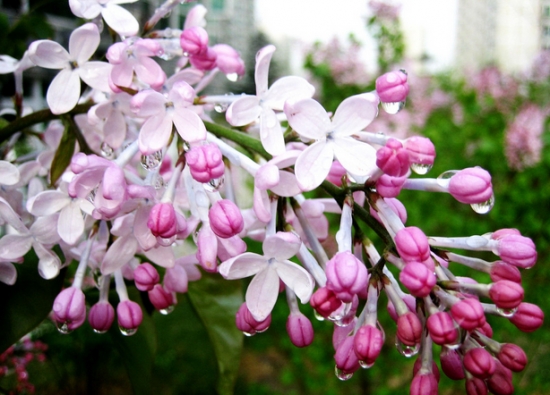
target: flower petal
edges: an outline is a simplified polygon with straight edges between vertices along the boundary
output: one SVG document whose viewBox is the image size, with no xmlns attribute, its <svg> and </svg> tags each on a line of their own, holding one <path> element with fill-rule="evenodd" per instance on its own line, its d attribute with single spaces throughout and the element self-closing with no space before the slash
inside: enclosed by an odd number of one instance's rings
<svg viewBox="0 0 550 395">
<path fill-rule="evenodd" d="M 38 267 L 38 271 L 40 276 L 45 279 L 52 279 L 58 275 L 61 267 L 61 262 L 59 258 L 55 253 L 50 250 L 46 249 L 42 244 L 38 243 L 33 243 L 33 247 L 39 259 Z"/>
<path fill-rule="evenodd" d="M 221 263 L 218 268 L 219 273 L 226 279 L 230 280 L 248 277 L 256 274 L 266 267 L 266 260 L 263 256 L 253 253 L 244 253 Z"/>
<path fill-rule="evenodd" d="M 270 189 L 279 196 L 285 197 L 289 197 L 294 196 L 302 192 L 302 191 L 298 183 L 295 175 L 287 171 L 279 171 L 279 183 L 275 186 Z"/>
<path fill-rule="evenodd" d="M 256 93 L 258 97 L 262 97 L 266 93 L 268 89 L 268 77 L 270 62 L 273 54 L 276 49 L 276 47 L 272 45 L 267 45 L 258 51 L 256 56 L 255 75 Z"/>
<path fill-rule="evenodd" d="M 315 283 L 311 275 L 302 267 L 290 261 L 286 260 L 287 261 L 277 261 L 275 268 L 277 273 L 280 278 L 300 299 L 302 303 L 308 303 L 309 300 L 314 288 Z"/>
<path fill-rule="evenodd" d="M 0 258 L 7 261 L 10 260 L 14 260 L 23 257 L 30 249 L 32 245 L 32 238 L 30 234 L 24 235 L 8 234 L 0 239 Z"/>
<path fill-rule="evenodd" d="M 173 117 L 173 122 L 178 132 L 183 139 L 188 142 L 191 143 L 203 140 L 206 138 L 206 129 L 203 122 L 197 114 L 190 110 L 184 109 L 180 109 L 175 111 Z"/>
<path fill-rule="evenodd" d="M 8 285 L 12 285 L 15 284 L 17 277 L 17 271 L 12 263 L 8 262 L 0 262 L 0 282 L 4 283 Z"/>
<path fill-rule="evenodd" d="M 353 175 L 364 176 L 369 174 L 376 169 L 376 150 L 368 144 L 360 142 L 350 137 L 337 137 L 333 143 L 334 155 L 345 169 Z"/>
<path fill-rule="evenodd" d="M 265 105 L 275 110 L 283 110 L 285 101 L 288 100 L 297 100 L 311 98 L 315 91 L 315 87 L 302 77 L 292 76 L 287 76 L 279 79 L 273 83 L 263 98 L 264 104 Z"/>
<path fill-rule="evenodd" d="M 332 130 L 332 125 L 329 117 L 327 113 L 320 103 L 312 99 L 305 99 L 297 101 L 285 101 L 284 110 L 290 126 L 301 136 L 310 139 L 316 140 L 325 137 L 327 133 Z"/>
<path fill-rule="evenodd" d="M 69 0 L 69 5 L 74 15 L 86 19 L 92 19 L 99 15 L 102 9 L 101 4 L 96 0 Z"/>
<path fill-rule="evenodd" d="M 253 199 L 253 209 L 256 216 L 261 222 L 268 223 L 271 219 L 271 206 L 269 197 L 266 191 L 258 188 L 254 186 Z"/>
<path fill-rule="evenodd" d="M 84 220 L 81 211 L 79 201 L 72 201 L 60 211 L 57 227 L 59 235 L 63 241 L 70 245 L 75 244 L 84 232 Z"/>
<path fill-rule="evenodd" d="M 33 205 L 29 209 L 32 215 L 39 216 L 45 216 L 53 214 L 59 211 L 66 206 L 71 202 L 71 198 L 67 194 L 60 191 L 52 190 L 39 193 L 34 199 Z"/>
<path fill-rule="evenodd" d="M 295 166 L 295 171 L 297 180 L 302 190 L 307 191 L 314 189 L 322 183 L 329 173 L 333 160 L 334 152 L 332 148 L 333 144 L 327 144 L 327 142 L 323 140 L 315 143 L 304 150 L 297 159 Z"/>
<path fill-rule="evenodd" d="M 49 40 L 39 40 L 32 43 L 29 47 L 29 59 L 38 66 L 53 69 L 61 69 L 69 66 L 70 56 L 68 52 L 59 43 Z"/>
<path fill-rule="evenodd" d="M 95 89 L 97 89 L 103 92 L 112 92 L 108 82 L 109 75 L 112 69 L 112 65 L 105 62 L 93 61 L 91 62 L 87 62 L 82 65 L 78 69 L 78 73 L 80 77 L 86 84 Z"/>
<path fill-rule="evenodd" d="M 8 202 L 0 196 L 0 218 L 9 224 L 18 232 L 22 234 L 30 233 L 26 227 L 19 216 Z"/>
<path fill-rule="evenodd" d="M 154 263 L 162 267 L 169 268 L 174 267 L 175 263 L 175 256 L 172 247 L 168 246 L 167 247 L 163 246 L 158 246 L 148 250 L 144 252 L 145 256 Z"/>
<path fill-rule="evenodd" d="M 285 143 L 282 129 L 280 124 L 274 111 L 265 107 L 260 116 L 260 137 L 263 146 L 267 152 L 274 156 L 280 155 L 285 152 Z"/>
<path fill-rule="evenodd" d="M 58 214 L 54 214 L 50 216 L 44 216 L 36 218 L 35 222 L 31 225 L 30 230 L 33 236 L 37 242 L 44 244 L 55 244 L 59 242 L 59 235 L 57 231 Z"/>
<path fill-rule="evenodd" d="M 267 237 L 263 244 L 263 248 L 264 256 L 268 258 L 274 258 L 281 261 L 289 259 L 295 255 L 299 250 L 302 244 L 302 243 L 299 237 L 293 233 L 289 232 L 279 232 L 274 235 Z"/>
<path fill-rule="evenodd" d="M 247 306 L 255 320 L 260 322 L 266 319 L 271 312 L 277 300 L 279 288 L 279 277 L 273 265 L 268 265 L 265 269 L 256 274 L 250 283 L 247 290 L 245 298 Z"/>
<path fill-rule="evenodd" d="M 101 264 L 101 271 L 103 275 L 111 274 L 115 271 L 123 266 L 131 260 L 134 256 L 138 247 L 137 241 L 133 235 L 130 234 L 119 238 L 114 241 L 114 242 L 109 248 L 106 253 Z"/>
<path fill-rule="evenodd" d="M 76 61 L 78 65 L 82 65 L 89 59 L 92 57 L 100 43 L 100 34 L 97 25 L 93 23 L 86 23 L 72 32 L 69 39 L 69 53 L 72 59 Z"/>
<path fill-rule="evenodd" d="M 51 82 L 46 95 L 47 102 L 53 114 L 63 114 L 73 109 L 76 105 L 80 96 L 80 80 L 78 71 L 68 69 L 62 69 Z"/>
<path fill-rule="evenodd" d="M 143 125 L 139 134 L 139 149 L 143 155 L 148 155 L 160 150 L 166 145 L 172 132 L 172 119 L 164 114 L 160 114 L 150 117 Z"/>
<path fill-rule="evenodd" d="M 18 168 L 9 162 L 8 161 L 0 160 L 0 173 L 2 176 L 0 182 L 0 184 L 5 185 L 13 185 L 20 181 L 20 174 Z"/>
<path fill-rule="evenodd" d="M 128 37 L 136 35 L 139 29 L 139 24 L 135 17 L 127 10 L 111 2 L 106 4 L 102 11 L 102 16 L 109 27 L 122 36 Z"/>
<path fill-rule="evenodd" d="M 259 105 L 259 99 L 255 96 L 250 96 L 246 95 L 239 98 L 232 103 L 228 108 L 226 112 L 226 119 L 228 123 L 234 126 L 242 126 L 247 125 L 256 121 L 260 115 L 262 109 Z"/>
<path fill-rule="evenodd" d="M 372 121 L 376 116 L 378 108 L 374 103 L 363 96 L 358 95 L 347 98 L 339 105 L 332 119 L 332 126 L 338 136 L 348 136 L 363 129 L 372 122 Z"/>
</svg>

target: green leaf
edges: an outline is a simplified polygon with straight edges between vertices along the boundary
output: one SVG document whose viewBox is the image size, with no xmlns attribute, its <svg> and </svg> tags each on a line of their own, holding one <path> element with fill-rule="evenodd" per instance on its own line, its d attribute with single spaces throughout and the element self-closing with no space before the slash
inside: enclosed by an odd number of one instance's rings
<svg viewBox="0 0 550 395">
<path fill-rule="evenodd" d="M 189 284 L 188 296 L 192 304 L 206 328 L 217 358 L 219 373 L 217 388 L 218 395 L 232 395 L 238 372 L 243 343 L 243 334 L 235 327 L 235 314 L 243 302 L 242 287 L 241 281 L 228 281 L 216 274 L 203 274 L 202 280 Z"/>
<path fill-rule="evenodd" d="M 75 150 L 76 137 L 71 129 L 70 124 L 71 123 L 65 122 L 65 127 L 63 135 L 52 162 L 50 176 L 50 184 L 55 185 L 58 180 L 69 165 Z"/>
<path fill-rule="evenodd" d="M 0 354 L 5 350 L 39 325 L 50 313 L 55 298 L 62 288 L 65 271 L 61 272 L 55 279 L 47 280 L 40 277 L 38 273 L 38 258 L 32 249 L 25 255 L 23 264 L 15 264 L 18 275 L 16 283 L 10 286 L 0 282 L 0 325 Z"/>
<path fill-rule="evenodd" d="M 135 395 L 149 395 L 153 393 L 152 380 L 152 370 L 157 347 L 156 330 L 151 316 L 147 314 L 144 306 L 140 303 L 143 313 L 143 320 L 136 333 L 131 336 L 123 336 L 119 330 L 117 325 L 113 325 L 109 331 L 115 345 L 123 360 Z M 140 294 L 135 287 L 128 287 L 128 293 L 131 300 L 139 303 L 141 300 Z"/>
</svg>

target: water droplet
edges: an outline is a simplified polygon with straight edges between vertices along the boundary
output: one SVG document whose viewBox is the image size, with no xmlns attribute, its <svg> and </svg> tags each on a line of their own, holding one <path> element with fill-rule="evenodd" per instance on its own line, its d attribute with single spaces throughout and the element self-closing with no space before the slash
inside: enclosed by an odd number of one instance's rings
<svg viewBox="0 0 550 395">
<path fill-rule="evenodd" d="M 485 202 L 471 204 L 472 209 L 477 213 L 480 214 L 486 214 L 491 211 L 491 209 L 494 207 L 495 199 L 493 194 L 490 199 Z"/>
<path fill-rule="evenodd" d="M 405 105 L 405 101 L 401 101 L 399 102 L 382 102 L 381 105 L 385 112 L 389 114 L 394 114 L 398 113 L 401 109 L 403 109 Z"/>
<path fill-rule="evenodd" d="M 153 170 L 155 169 L 161 164 L 162 160 L 162 150 L 161 152 L 160 150 L 148 155 L 142 155 L 141 158 L 141 164 L 144 169 L 149 170 Z"/>
<path fill-rule="evenodd" d="M 269 326 L 265 328 L 260 330 L 256 330 L 256 333 L 262 333 L 266 332 L 269 328 Z"/>
<path fill-rule="evenodd" d="M 122 335 L 126 336 L 130 336 L 134 335 L 137 331 L 137 328 L 124 328 L 119 326 L 119 329 Z"/>
<path fill-rule="evenodd" d="M 161 188 L 165 187 L 166 184 L 162 176 L 161 176 L 157 174 L 155 178 L 153 183 L 153 187 L 157 190 L 161 189 Z"/>
<path fill-rule="evenodd" d="M 373 365 L 374 367 L 374 362 L 369 364 L 369 363 L 360 360 L 359 363 L 360 367 L 364 369 L 368 369 L 372 367 Z"/>
<path fill-rule="evenodd" d="M 56 322 L 56 326 L 58 330 L 61 334 L 68 334 L 72 332 L 67 323 L 68 322 Z"/>
<path fill-rule="evenodd" d="M 214 105 L 214 110 L 219 113 L 224 113 L 227 109 L 229 105 L 227 104 L 229 103 L 218 103 Z"/>
<path fill-rule="evenodd" d="M 385 330 L 384 329 L 379 321 L 376 322 L 376 327 L 379 329 L 382 334 L 383 343 L 385 342 L 386 338 Z"/>
<path fill-rule="evenodd" d="M 323 321 L 326 319 L 321 315 L 314 309 L 313 312 L 314 310 L 314 317 L 319 321 Z"/>
<path fill-rule="evenodd" d="M 403 344 L 400 339 L 396 337 L 396 339 L 395 344 L 398 351 L 404 356 L 408 358 L 409 358 L 419 353 L 420 348 L 420 344 L 415 344 L 414 346 L 410 346 Z"/>
<path fill-rule="evenodd" d="M 462 345 L 462 343 L 458 342 L 459 343 L 449 344 L 445 344 L 445 347 L 451 350 L 455 350 L 459 349 Z"/>
<path fill-rule="evenodd" d="M 160 58 L 166 61 L 172 60 L 175 56 L 175 53 L 172 51 L 158 51 L 160 52 L 156 55 Z"/>
<path fill-rule="evenodd" d="M 174 311 L 175 306 L 173 305 L 171 305 L 164 309 L 160 309 L 159 312 L 163 315 L 167 315 Z"/>
<path fill-rule="evenodd" d="M 251 337 L 255 335 L 256 334 L 255 330 L 254 332 L 249 332 L 243 331 L 243 334 L 248 337 Z"/>
<path fill-rule="evenodd" d="M 441 174 L 437 177 L 437 181 L 440 186 L 447 187 L 449 184 L 449 180 L 459 171 L 455 170 L 450 170 Z"/>
<path fill-rule="evenodd" d="M 174 236 L 169 238 L 165 238 L 157 237 L 157 241 L 159 245 L 167 247 L 172 245 L 175 242 L 176 236 L 175 234 Z"/>
<path fill-rule="evenodd" d="M 198 243 L 198 238 L 200 230 L 201 229 L 197 229 L 192 233 L 192 237 L 193 241 L 195 244 L 196 246 Z"/>
<path fill-rule="evenodd" d="M 94 202 L 97 191 L 97 188 L 94 188 L 94 189 L 90 191 L 87 197 L 87 200 L 91 203 L 93 204 Z"/>
<path fill-rule="evenodd" d="M 109 159 L 113 159 L 114 155 L 114 149 L 110 146 L 107 143 L 103 142 L 100 147 L 101 154 L 104 158 Z"/>
<path fill-rule="evenodd" d="M 416 173 L 416 174 L 423 175 L 427 174 L 428 172 L 432 167 L 433 166 L 428 164 L 413 163 L 410 167 L 412 171 Z"/>
<path fill-rule="evenodd" d="M 504 317 L 508 318 L 512 318 L 515 314 L 517 310 L 517 308 L 509 309 L 501 308 L 497 307 L 496 310 L 498 314 Z"/>
<path fill-rule="evenodd" d="M 185 57 L 189 57 L 189 53 L 185 51 L 183 53 L 184 58 Z"/>
<path fill-rule="evenodd" d="M 103 330 L 93 329 L 94 332 L 98 334 L 103 334 L 107 332 L 107 330 Z"/>
<path fill-rule="evenodd" d="M 345 381 L 351 379 L 353 376 L 353 372 L 346 372 L 340 369 L 336 366 L 335 367 L 335 374 L 338 379 L 342 381 Z"/>
<path fill-rule="evenodd" d="M 93 270 L 92 273 L 93 280 L 97 289 L 101 288 L 100 287 L 102 277 L 101 272 L 98 270 Z"/>
<path fill-rule="evenodd" d="M 205 189 L 206 190 L 210 192 L 217 192 L 223 184 L 224 182 L 224 178 L 222 175 L 222 177 L 215 179 L 213 179 L 208 182 L 203 184 L 203 185 Z"/>
<path fill-rule="evenodd" d="M 226 73 L 226 77 L 229 81 L 234 82 L 238 81 L 240 78 L 240 76 L 236 73 L 228 73 L 227 75 Z"/>
</svg>

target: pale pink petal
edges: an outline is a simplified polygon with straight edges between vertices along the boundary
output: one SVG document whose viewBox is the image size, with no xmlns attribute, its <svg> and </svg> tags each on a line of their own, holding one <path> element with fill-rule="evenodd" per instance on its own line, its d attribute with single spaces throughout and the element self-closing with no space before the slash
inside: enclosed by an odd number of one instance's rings
<svg viewBox="0 0 550 395">
<path fill-rule="evenodd" d="M 37 242 L 44 244 L 55 244 L 59 242 L 59 236 L 57 230 L 58 214 L 54 214 L 50 216 L 45 216 L 36 218 L 35 222 L 30 226 L 30 231 Z"/>
<path fill-rule="evenodd" d="M 93 61 L 91 62 L 87 62 L 77 69 L 80 77 L 86 84 L 95 89 L 97 89 L 103 92 L 112 92 L 108 82 L 109 75 L 112 69 L 112 65 L 105 62 Z"/>
<path fill-rule="evenodd" d="M 201 80 L 204 75 L 204 72 L 200 70 L 188 68 L 186 68 L 176 73 L 169 78 L 166 82 L 166 86 L 171 86 L 179 81 L 184 81 L 191 85 L 195 85 Z"/>
<path fill-rule="evenodd" d="M 364 176 L 369 174 L 376 169 L 376 150 L 368 144 L 360 142 L 350 137 L 338 137 L 332 144 L 335 156 L 344 168 L 353 175 Z"/>
<path fill-rule="evenodd" d="M 139 24 L 135 17 L 127 10 L 111 2 L 106 4 L 102 10 L 102 15 L 107 25 L 123 37 L 127 37 L 136 35 L 139 29 Z"/>
<path fill-rule="evenodd" d="M 118 217 L 112 222 L 112 226 L 110 230 L 110 234 L 120 237 L 130 234 L 135 220 L 135 215 L 132 213 Z"/>
<path fill-rule="evenodd" d="M 160 87 L 164 83 L 166 79 L 166 75 L 158 63 L 154 60 L 148 57 L 141 57 L 138 62 L 134 66 L 134 70 L 137 77 L 143 82 L 153 87 Z"/>
<path fill-rule="evenodd" d="M 275 110 L 283 110 L 284 104 L 286 100 L 296 100 L 310 98 L 312 97 L 315 91 L 315 87 L 302 77 L 292 76 L 288 76 L 279 79 L 273 83 L 267 92 L 263 97 L 264 105 Z"/>
<path fill-rule="evenodd" d="M 0 172 L 1 176 L 0 180 L 0 184 L 5 185 L 13 185 L 20 181 L 20 174 L 18 168 L 9 162 L 0 159 Z"/>
<path fill-rule="evenodd" d="M 145 251 L 149 250 L 154 247 L 157 243 L 156 238 L 152 233 L 150 229 L 147 225 L 150 209 L 151 211 L 152 206 L 142 206 L 136 210 L 134 225 L 134 235 L 138 241 L 141 248 Z"/>
<path fill-rule="evenodd" d="M 148 250 L 144 252 L 145 256 L 154 263 L 158 265 L 167 268 L 172 268 L 175 264 L 175 256 L 172 247 L 157 246 L 157 247 Z"/>
<path fill-rule="evenodd" d="M 264 256 L 268 258 L 274 258 L 281 261 L 289 259 L 295 255 L 299 250 L 302 244 L 302 243 L 299 237 L 293 233 L 287 232 L 279 232 L 276 234 L 266 238 L 263 244 L 263 248 Z"/>
<path fill-rule="evenodd" d="M 284 111 L 287 117 L 289 124 L 299 135 L 309 139 L 320 139 L 326 136 L 326 134 L 332 130 L 332 125 L 329 117 L 327 113 L 320 103 L 312 99 L 304 99 L 295 102 L 287 101 L 284 106 Z"/>
<path fill-rule="evenodd" d="M 143 124 L 139 134 L 139 148 L 142 154 L 147 155 L 151 154 L 164 148 L 170 138 L 172 131 L 172 119 L 164 114 L 151 117 Z"/>
<path fill-rule="evenodd" d="M 32 43 L 31 44 L 28 51 L 30 60 L 38 66 L 46 68 L 57 69 L 61 69 L 69 66 L 70 56 L 68 52 L 59 43 L 49 40 L 40 40 Z"/>
<path fill-rule="evenodd" d="M 4 198 L 0 197 L 0 218 L 12 226 L 18 233 L 25 234 L 30 233 L 26 227 L 22 221 L 19 215 L 13 209 L 9 203 Z"/>
<path fill-rule="evenodd" d="M 63 192 L 54 190 L 40 192 L 35 198 L 33 203 L 29 210 L 33 215 L 38 216 L 45 216 L 50 215 L 59 211 L 66 206 L 71 202 L 71 198 L 67 194 Z"/>
<path fill-rule="evenodd" d="M 262 144 L 266 151 L 272 155 L 275 156 L 285 153 L 285 143 L 282 129 L 280 124 L 274 111 L 268 108 L 264 108 L 260 116 L 260 136 Z"/>
<path fill-rule="evenodd" d="M 228 260 L 220 264 L 218 268 L 219 273 L 225 278 L 229 280 L 245 278 L 253 275 L 264 269 L 267 263 L 265 258 L 263 256 L 253 253 L 245 253 Z"/>
<path fill-rule="evenodd" d="M 325 141 L 319 141 L 310 146 L 303 151 L 296 161 L 295 170 L 297 180 L 302 190 L 307 191 L 314 189 L 322 183 L 329 173 L 333 160 L 334 153 L 333 151 L 332 144 L 329 144 Z"/>
<path fill-rule="evenodd" d="M 57 228 L 59 235 L 63 241 L 70 245 L 75 244 L 82 235 L 84 231 L 84 220 L 80 208 L 79 201 L 72 201 L 60 211 Z"/>
<path fill-rule="evenodd" d="M 189 11 L 185 20 L 184 29 L 187 29 L 196 26 L 204 27 L 205 23 L 205 17 L 207 10 L 205 6 L 201 4 L 198 4 Z"/>
<path fill-rule="evenodd" d="M 279 184 L 270 189 L 279 196 L 288 197 L 294 196 L 302 192 L 302 190 L 299 185 L 295 175 L 287 171 L 279 171 Z"/>
<path fill-rule="evenodd" d="M 125 116 L 119 111 L 113 111 L 108 118 L 107 118 L 103 127 L 104 131 L 109 132 L 105 134 L 104 142 L 114 149 L 118 149 L 123 143 L 126 137 L 127 126 Z"/>
<path fill-rule="evenodd" d="M 255 77 L 256 93 L 258 97 L 262 97 L 266 93 L 268 89 L 268 77 L 270 62 L 273 54 L 276 49 L 274 45 L 267 45 L 258 51 L 256 58 L 255 73 Z"/>
<path fill-rule="evenodd" d="M 302 303 L 308 303 L 315 285 L 313 278 L 304 268 L 288 260 L 286 261 L 277 261 L 275 266 L 277 274 L 284 283 L 287 286 L 294 291 Z"/>
<path fill-rule="evenodd" d="M 273 265 L 268 265 L 265 269 L 256 274 L 250 283 L 247 290 L 245 298 L 247 306 L 254 318 L 260 322 L 266 319 L 271 312 L 277 300 L 279 288 L 279 277 Z"/>
<path fill-rule="evenodd" d="M 42 244 L 38 243 L 33 243 L 33 247 L 35 252 L 39 259 L 38 266 L 38 271 L 40 276 L 45 279 L 52 279 L 58 275 L 61 267 L 61 262 L 59 258 L 55 253 L 50 250 L 46 249 Z"/>
<path fill-rule="evenodd" d="M 191 143 L 204 140 L 206 137 L 206 129 L 203 122 L 195 112 L 185 109 L 177 109 L 173 115 L 173 122 L 178 132 L 183 139 L 188 142 Z"/>
<path fill-rule="evenodd" d="M 101 271 L 103 275 L 111 274 L 115 271 L 123 266 L 131 260 L 134 256 L 138 247 L 137 241 L 133 235 L 129 234 L 115 240 L 113 244 L 109 248 L 106 253 L 101 264 Z"/>
<path fill-rule="evenodd" d="M 137 116 L 142 117 L 149 117 L 155 115 L 163 114 L 167 111 L 165 109 L 166 101 L 164 95 L 151 89 L 148 89 L 140 91 L 140 92 L 131 98 L 131 109 Z"/>
<path fill-rule="evenodd" d="M 233 102 L 228 108 L 226 112 L 226 119 L 232 126 L 242 126 L 250 124 L 256 121 L 260 115 L 262 109 L 259 105 L 259 99 L 255 96 L 243 96 Z"/>
<path fill-rule="evenodd" d="M 361 130 L 371 123 L 376 116 L 378 109 L 378 107 L 371 101 L 362 96 L 353 96 L 346 99 L 340 104 L 335 113 L 332 120 L 332 126 L 337 136 L 348 136 Z"/>
<path fill-rule="evenodd" d="M 110 77 L 114 85 L 121 87 L 129 87 L 132 83 L 134 74 L 133 69 L 133 65 L 127 61 L 123 61 L 122 63 L 114 65 L 112 69 Z"/>
<path fill-rule="evenodd" d="M 0 55 L 0 74 L 5 74 L 14 72 L 16 68 L 18 61 L 18 60 L 8 55 Z"/>
<path fill-rule="evenodd" d="M 17 271 L 12 263 L 8 262 L 0 262 L 0 282 L 4 283 L 8 285 L 12 285 L 15 284 L 17 277 Z"/>
<path fill-rule="evenodd" d="M 31 235 L 22 235 L 8 234 L 0 239 L 0 258 L 3 260 L 15 260 L 19 258 L 24 256 L 30 249 L 32 245 L 32 239 Z"/>
<path fill-rule="evenodd" d="M 261 190 L 255 186 L 253 194 L 253 209 L 256 216 L 261 222 L 268 223 L 271 219 L 271 206 L 269 196 L 265 190 Z"/>
<path fill-rule="evenodd" d="M 177 81 L 169 92 L 168 100 L 173 102 L 176 112 L 192 105 L 195 97 L 195 91 L 187 82 L 183 81 Z"/>
<path fill-rule="evenodd" d="M 74 15 L 86 19 L 92 19 L 99 15 L 102 9 L 102 7 L 98 1 L 99 0 L 69 0 L 69 5 Z"/>
<path fill-rule="evenodd" d="M 69 53 L 72 59 L 79 65 L 83 64 L 92 57 L 100 43 L 100 34 L 97 25 L 90 23 L 86 23 L 72 32 L 69 39 Z"/>
<path fill-rule="evenodd" d="M 80 96 L 80 80 L 77 70 L 62 69 L 51 82 L 47 92 L 46 99 L 52 113 L 57 114 L 65 113 L 73 109 L 76 105 Z"/>
</svg>

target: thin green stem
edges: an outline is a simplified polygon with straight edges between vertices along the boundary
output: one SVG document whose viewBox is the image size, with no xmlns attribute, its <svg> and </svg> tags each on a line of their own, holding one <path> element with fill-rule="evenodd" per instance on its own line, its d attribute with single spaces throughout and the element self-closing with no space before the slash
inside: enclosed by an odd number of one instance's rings
<svg viewBox="0 0 550 395">
<path fill-rule="evenodd" d="M 263 147 L 262 142 L 246 134 L 239 131 L 206 121 L 204 121 L 207 130 L 212 133 L 218 137 L 225 138 L 232 141 L 245 148 L 253 151 L 257 153 L 263 157 L 268 160 L 272 157 Z"/>
</svg>

